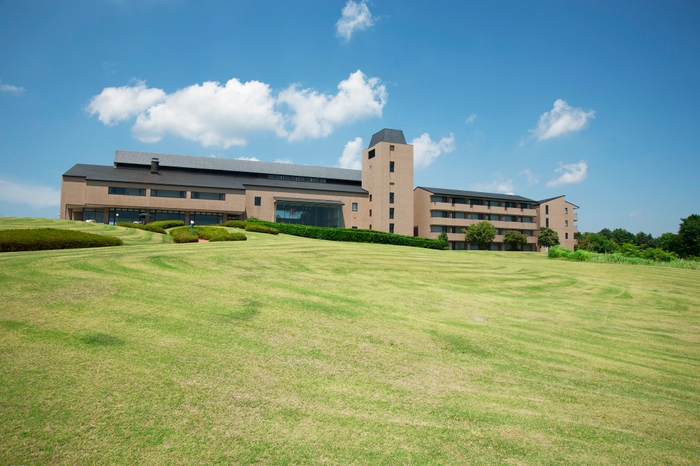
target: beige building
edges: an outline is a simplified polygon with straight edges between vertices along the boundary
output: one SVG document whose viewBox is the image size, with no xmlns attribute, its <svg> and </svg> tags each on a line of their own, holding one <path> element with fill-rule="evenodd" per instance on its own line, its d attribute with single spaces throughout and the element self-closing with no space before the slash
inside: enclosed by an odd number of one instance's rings
<svg viewBox="0 0 700 466">
<path fill-rule="evenodd" d="M 558 232 L 562 245 L 574 248 L 577 216 L 573 211 L 579 207 L 566 201 L 565 196 L 539 201 L 519 196 L 414 186 L 413 146 L 407 144 L 402 130 L 383 129 L 373 136 L 367 149 L 362 152 L 362 169 L 358 170 L 126 151 L 116 151 L 113 166 L 77 164 L 63 175 L 61 194 L 61 218 L 113 224 L 120 221 L 145 222 L 178 218 L 186 223 L 205 224 L 222 223 L 229 219 L 259 218 L 268 221 L 329 227 L 371 229 L 400 234 L 436 238 L 443 232 L 447 233 L 451 249 L 475 249 L 475 245 L 465 243 L 462 229 L 479 221 L 488 220 L 499 230 L 491 249 L 504 250 L 503 235 L 510 230 L 520 231 L 529 238 L 525 250 L 536 250 L 537 235 L 541 226 L 549 226 Z"/>
</svg>

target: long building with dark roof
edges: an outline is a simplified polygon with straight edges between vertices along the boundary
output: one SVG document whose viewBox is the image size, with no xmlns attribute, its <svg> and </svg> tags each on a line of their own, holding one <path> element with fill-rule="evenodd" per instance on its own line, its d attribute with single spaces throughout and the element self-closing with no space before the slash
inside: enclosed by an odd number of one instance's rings
<svg viewBox="0 0 700 466">
<path fill-rule="evenodd" d="M 61 197 L 61 218 L 112 224 L 120 221 L 141 222 L 175 219 L 202 224 L 222 223 L 229 219 L 258 218 L 269 221 L 331 227 L 373 229 L 400 234 L 436 238 L 443 232 L 447 234 L 451 249 L 475 249 L 476 245 L 465 243 L 463 229 L 479 221 L 488 220 L 499 230 L 491 249 L 504 250 L 503 237 L 508 230 L 518 230 L 529 238 L 525 250 L 536 250 L 537 235 L 541 227 L 548 226 L 558 232 L 562 245 L 574 249 L 578 206 L 567 202 L 564 196 L 538 201 L 514 195 L 414 186 L 413 167 L 413 146 L 407 144 L 402 130 L 384 129 L 372 135 L 369 147 L 362 152 L 362 170 L 357 170 L 301 165 L 116 150 L 113 166 L 78 164 L 63 174 Z"/>
</svg>

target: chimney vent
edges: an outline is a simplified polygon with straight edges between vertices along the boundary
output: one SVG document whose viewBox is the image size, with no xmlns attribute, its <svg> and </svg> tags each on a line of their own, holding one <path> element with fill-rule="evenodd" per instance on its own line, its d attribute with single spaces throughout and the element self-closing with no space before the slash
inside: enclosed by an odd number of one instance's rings
<svg viewBox="0 0 700 466">
<path fill-rule="evenodd" d="M 159 172 L 159 159 L 157 158 L 152 158 L 151 163 L 151 170 L 150 170 L 152 174 L 158 174 Z"/>
</svg>

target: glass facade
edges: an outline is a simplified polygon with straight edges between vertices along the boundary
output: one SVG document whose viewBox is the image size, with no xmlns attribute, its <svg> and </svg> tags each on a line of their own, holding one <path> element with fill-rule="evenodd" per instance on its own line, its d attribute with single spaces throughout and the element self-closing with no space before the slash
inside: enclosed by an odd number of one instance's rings
<svg viewBox="0 0 700 466">
<path fill-rule="evenodd" d="M 219 224 L 223 223 L 223 213 L 207 212 L 192 212 L 190 215 L 190 221 L 194 221 L 196 225 L 200 225 Z"/>
<path fill-rule="evenodd" d="M 125 209 L 118 208 L 114 209 L 109 209 L 109 224 L 115 224 L 118 222 L 132 222 L 141 223 L 143 219 L 140 214 L 145 213 L 145 209 Z"/>
<path fill-rule="evenodd" d="M 184 221 L 185 217 L 185 211 L 157 210 L 151 210 L 151 214 L 150 219 L 151 222 L 155 221 L 172 220 L 180 220 Z"/>
<path fill-rule="evenodd" d="M 96 223 L 104 223 L 104 209 L 87 209 L 87 208 L 83 210 L 83 221 L 93 220 Z"/>
<path fill-rule="evenodd" d="M 343 222 L 341 206 L 337 205 L 325 205 L 296 203 L 278 202 L 275 207 L 276 215 L 275 221 L 281 223 L 299 224 L 303 225 L 325 227 L 339 228 L 343 227 Z"/>
</svg>

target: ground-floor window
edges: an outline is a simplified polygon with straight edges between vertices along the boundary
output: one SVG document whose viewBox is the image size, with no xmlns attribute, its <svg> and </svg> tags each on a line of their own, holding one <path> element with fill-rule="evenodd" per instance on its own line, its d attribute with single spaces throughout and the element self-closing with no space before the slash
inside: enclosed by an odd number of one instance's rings
<svg viewBox="0 0 700 466">
<path fill-rule="evenodd" d="M 337 205 L 295 204 L 277 202 L 275 209 L 276 214 L 275 221 L 281 223 L 299 224 L 303 225 L 339 228 L 343 226 L 343 222 L 341 206 Z"/>
<path fill-rule="evenodd" d="M 464 241 L 455 241 L 451 243 L 453 244 L 452 245 L 451 249 L 456 250 L 465 250 L 466 244 Z"/>
<path fill-rule="evenodd" d="M 468 249 L 471 250 L 478 250 L 479 248 L 478 244 L 473 243 L 469 243 L 469 245 Z"/>
<path fill-rule="evenodd" d="M 83 209 L 83 221 L 87 221 L 90 220 L 96 223 L 104 223 L 104 209 L 89 209 L 85 208 L 87 209 Z"/>
<path fill-rule="evenodd" d="M 141 215 L 147 212 L 143 209 L 132 209 L 114 208 L 109 209 L 109 224 L 113 225 L 119 222 L 136 222 L 140 223 L 143 222 L 145 217 Z"/>
<path fill-rule="evenodd" d="M 190 215 L 190 221 L 194 221 L 196 226 L 197 225 L 220 224 L 223 223 L 223 213 L 201 212 L 192 212 Z"/>
<path fill-rule="evenodd" d="M 150 215 L 150 221 L 177 220 L 182 220 L 184 223 L 185 217 L 185 211 L 160 210 L 151 210 Z"/>
<path fill-rule="evenodd" d="M 500 245 L 495 243 L 492 243 L 489 248 L 490 250 L 495 251 L 499 251 L 500 249 Z"/>
</svg>

